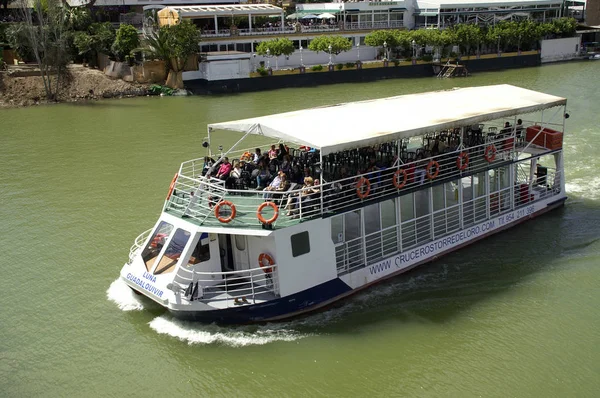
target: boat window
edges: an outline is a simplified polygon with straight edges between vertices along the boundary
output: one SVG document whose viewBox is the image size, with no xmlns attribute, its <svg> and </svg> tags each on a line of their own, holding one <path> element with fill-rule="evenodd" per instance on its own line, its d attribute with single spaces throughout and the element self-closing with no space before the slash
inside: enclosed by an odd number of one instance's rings
<svg viewBox="0 0 600 398">
<path fill-rule="evenodd" d="M 472 189 L 471 176 L 467 177 L 465 177 L 461 179 L 462 189 L 463 198 L 463 202 L 465 202 L 469 201 L 473 199 L 473 193 Z"/>
<path fill-rule="evenodd" d="M 499 175 L 500 185 L 500 189 L 505 189 L 510 187 L 510 174 L 509 167 L 507 166 L 503 166 L 496 171 Z"/>
<path fill-rule="evenodd" d="M 437 185 L 432 188 L 433 200 L 433 211 L 442 210 L 445 206 L 445 196 L 444 198 L 445 192 L 445 186 L 443 185 Z"/>
<path fill-rule="evenodd" d="M 246 249 L 246 236 L 242 235 L 235 235 L 234 240 L 235 238 L 235 244 L 238 251 L 245 251 Z"/>
<path fill-rule="evenodd" d="M 449 182 L 444 184 L 446 192 L 446 206 L 449 207 L 453 206 L 457 204 L 458 204 L 458 186 L 459 182 L 460 181 L 456 180 L 453 182 Z"/>
<path fill-rule="evenodd" d="M 190 266 L 203 262 L 210 260 L 210 248 L 209 241 L 207 233 L 203 233 L 198 241 L 194 250 L 191 255 L 187 265 Z"/>
<path fill-rule="evenodd" d="M 168 273 L 173 271 L 190 237 L 191 233 L 182 229 L 177 229 L 174 234 L 167 247 L 163 256 L 156 267 L 154 273 L 155 275 Z"/>
<path fill-rule="evenodd" d="M 414 217 L 414 195 L 415 194 L 411 193 L 400 197 L 400 213 L 402 222 L 413 219 Z"/>
<path fill-rule="evenodd" d="M 164 221 L 162 221 L 158 226 L 154 232 L 149 242 L 147 247 L 145 247 L 142 253 L 142 258 L 146 266 L 147 271 L 150 271 L 153 267 L 156 259 L 163 247 L 172 231 L 173 227 L 172 225 Z"/>
<path fill-rule="evenodd" d="M 292 256 L 297 257 L 310 252 L 310 246 L 309 235 L 308 230 L 291 236 L 291 240 Z"/>
<path fill-rule="evenodd" d="M 346 242 L 350 241 L 359 237 L 362 236 L 362 228 L 361 224 L 360 209 L 355 211 L 344 214 L 344 237 Z"/>
<path fill-rule="evenodd" d="M 380 214 L 379 203 L 375 203 L 367 206 L 364 209 L 364 214 L 365 234 L 367 235 L 381 230 L 380 221 Z"/>
<path fill-rule="evenodd" d="M 343 225 L 343 215 L 339 215 L 337 216 L 331 217 L 331 238 L 334 244 L 344 242 Z"/>
<path fill-rule="evenodd" d="M 480 197 L 485 195 L 486 194 L 485 183 L 485 178 L 486 174 L 487 173 L 483 172 L 482 173 L 478 173 L 474 176 L 473 177 L 473 185 L 474 189 L 475 197 Z"/>
<path fill-rule="evenodd" d="M 380 203 L 381 209 L 381 218 L 382 228 L 390 227 L 396 225 L 396 209 L 395 200 L 387 200 Z"/>
<path fill-rule="evenodd" d="M 415 197 L 415 214 L 417 218 L 421 217 L 430 213 L 430 189 L 424 189 L 414 193 Z"/>
</svg>

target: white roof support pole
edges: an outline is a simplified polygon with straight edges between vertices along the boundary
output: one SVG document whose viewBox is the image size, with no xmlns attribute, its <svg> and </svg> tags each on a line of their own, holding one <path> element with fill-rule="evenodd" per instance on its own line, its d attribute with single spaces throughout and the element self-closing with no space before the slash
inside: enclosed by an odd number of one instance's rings
<svg viewBox="0 0 600 398">
<path fill-rule="evenodd" d="M 215 34 L 218 34 L 218 25 L 217 16 L 215 13 L 214 18 L 215 30 Z"/>
<path fill-rule="evenodd" d="M 252 33 L 252 15 L 250 14 L 248 14 L 249 28 L 249 33 Z"/>
<path fill-rule="evenodd" d="M 282 33 L 285 29 L 285 23 L 283 9 L 280 15 L 280 19 L 281 23 L 280 24 L 280 29 Z"/>
<path fill-rule="evenodd" d="M 210 137 L 212 129 L 211 127 L 207 127 L 208 143 L 208 149 L 209 157 L 212 157 L 211 142 Z"/>
</svg>

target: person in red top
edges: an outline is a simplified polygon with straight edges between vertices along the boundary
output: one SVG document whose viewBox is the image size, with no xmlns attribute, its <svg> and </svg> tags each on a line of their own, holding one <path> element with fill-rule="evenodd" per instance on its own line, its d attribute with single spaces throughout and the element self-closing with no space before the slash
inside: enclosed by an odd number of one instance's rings
<svg viewBox="0 0 600 398">
<path fill-rule="evenodd" d="M 269 159 L 271 160 L 277 158 L 277 153 L 276 146 L 273 144 L 268 152 Z"/>
<path fill-rule="evenodd" d="M 226 156 L 223 160 L 215 177 L 222 180 L 226 180 L 228 178 L 232 168 L 232 166 L 227 157 Z"/>
</svg>

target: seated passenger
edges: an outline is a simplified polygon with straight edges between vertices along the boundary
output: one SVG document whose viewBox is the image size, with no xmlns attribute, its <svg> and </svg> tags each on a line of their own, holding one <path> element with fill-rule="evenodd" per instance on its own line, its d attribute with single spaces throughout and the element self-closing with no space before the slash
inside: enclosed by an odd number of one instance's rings
<svg viewBox="0 0 600 398">
<path fill-rule="evenodd" d="M 235 162 L 233 168 L 230 173 L 229 178 L 227 178 L 226 183 L 227 184 L 225 184 L 227 188 L 233 188 L 233 187 L 242 185 L 240 178 L 241 180 L 243 170 L 242 170 L 240 162 Z"/>
<path fill-rule="evenodd" d="M 268 152 L 268 156 L 270 160 L 278 158 L 277 157 L 277 153 L 276 146 L 273 144 Z"/>
<path fill-rule="evenodd" d="M 228 178 L 232 168 L 232 166 L 227 157 L 225 157 L 221 163 L 218 171 L 215 177 L 222 180 L 226 180 Z"/>
<path fill-rule="evenodd" d="M 271 198 L 272 198 L 272 194 L 268 193 L 272 191 L 276 191 L 280 188 L 282 181 L 282 176 L 286 176 L 284 175 L 286 174 L 281 171 L 279 171 L 275 178 L 271 181 L 271 183 L 262 191 L 266 192 L 263 195 L 263 199 L 267 200 Z"/>
<path fill-rule="evenodd" d="M 292 216 L 292 218 L 297 218 L 296 214 L 298 209 L 297 210 L 300 200 L 304 206 L 306 200 L 309 199 L 311 194 L 315 193 L 313 188 L 314 182 L 313 178 L 309 176 L 304 179 L 304 184 L 301 189 L 299 193 L 297 192 L 289 196 L 286 204 L 287 216 Z"/>
<path fill-rule="evenodd" d="M 259 148 L 255 148 L 255 153 L 254 153 L 252 161 L 256 164 L 258 164 L 258 162 L 261 157 L 261 149 Z"/>
<path fill-rule="evenodd" d="M 253 174 L 256 174 L 257 188 L 258 189 L 260 189 L 266 187 L 271 176 L 269 170 L 263 161 L 262 161 L 260 162 L 259 163 L 258 168 L 254 170 Z"/>
</svg>

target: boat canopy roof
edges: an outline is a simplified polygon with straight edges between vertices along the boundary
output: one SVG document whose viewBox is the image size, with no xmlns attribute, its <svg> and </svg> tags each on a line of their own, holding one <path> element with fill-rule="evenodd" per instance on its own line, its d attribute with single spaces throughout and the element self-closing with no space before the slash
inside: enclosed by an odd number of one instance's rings
<svg viewBox="0 0 600 398">
<path fill-rule="evenodd" d="M 327 106 L 220 123 L 208 124 L 209 128 L 214 129 L 235 131 L 261 135 L 318 149 L 325 155 L 339 151 L 383 143 L 428 133 L 537 111 L 566 104 L 566 99 L 510 85 L 494 85 L 406 95 Z"/>
</svg>

